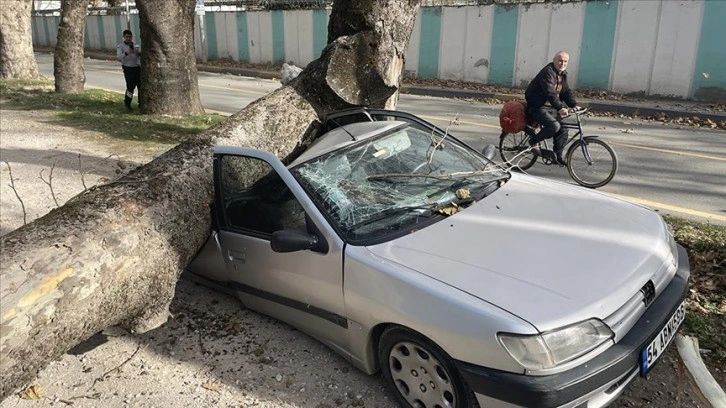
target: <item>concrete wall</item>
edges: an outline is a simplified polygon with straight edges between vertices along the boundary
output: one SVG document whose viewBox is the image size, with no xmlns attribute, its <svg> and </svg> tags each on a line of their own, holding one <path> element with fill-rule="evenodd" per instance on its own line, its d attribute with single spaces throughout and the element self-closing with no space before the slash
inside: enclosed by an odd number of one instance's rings
<svg viewBox="0 0 726 408">
<path fill-rule="evenodd" d="M 407 54 L 406 70 L 417 77 L 461 80 L 522 87 L 560 50 L 569 51 L 571 58 L 569 66 L 570 82 L 579 88 L 600 88 L 619 92 L 726 101 L 726 12 L 726 0 L 591 0 L 577 3 L 448 7 L 425 7 L 419 12 Z M 286 60 L 302 67 L 319 56 L 326 43 L 329 9 L 256 12 L 207 12 L 195 25 L 197 56 L 201 57 L 204 37 L 208 59 L 223 59 L 262 64 L 280 64 Z M 86 48 L 113 49 L 126 25 L 125 16 L 89 16 L 86 21 L 85 44 Z M 33 21 L 34 44 L 54 46 L 59 18 L 34 16 Z M 132 30 L 139 41 L 138 15 L 132 15 Z"/>
</svg>

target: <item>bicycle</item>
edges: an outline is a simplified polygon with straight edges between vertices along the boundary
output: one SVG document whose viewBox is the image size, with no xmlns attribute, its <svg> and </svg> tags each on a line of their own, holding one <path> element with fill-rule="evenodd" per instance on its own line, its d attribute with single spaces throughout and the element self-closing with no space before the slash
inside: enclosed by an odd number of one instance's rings
<svg viewBox="0 0 726 408">
<path fill-rule="evenodd" d="M 575 115 L 576 123 L 570 122 L 561 122 L 562 127 L 578 131 L 573 136 L 569 136 L 565 144 L 567 149 L 565 158 L 567 170 L 574 181 L 583 186 L 591 188 L 596 188 L 604 186 L 612 180 L 618 168 L 618 161 L 614 150 L 604 141 L 597 136 L 584 136 L 582 116 L 590 110 L 586 109 L 569 109 L 570 113 Z M 549 149 L 546 139 L 539 143 L 541 154 L 537 155 L 532 150 L 529 141 L 539 131 L 539 124 L 530 121 L 522 132 L 514 133 L 503 132 L 500 136 L 499 149 L 502 160 L 509 166 L 517 168 L 524 171 L 532 167 L 540 157 L 542 164 L 549 165 L 556 163 L 554 150 Z"/>
</svg>

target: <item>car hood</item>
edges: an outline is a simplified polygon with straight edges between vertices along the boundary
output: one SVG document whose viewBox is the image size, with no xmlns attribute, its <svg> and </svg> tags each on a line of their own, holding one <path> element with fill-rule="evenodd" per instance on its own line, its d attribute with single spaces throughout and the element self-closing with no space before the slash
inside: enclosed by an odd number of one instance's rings
<svg viewBox="0 0 726 408">
<path fill-rule="evenodd" d="M 367 247 L 376 255 L 445 283 L 506 310 L 544 331 L 594 317 L 603 319 L 612 314 L 637 293 L 642 286 L 658 272 L 663 273 L 670 253 L 666 227 L 660 216 L 646 208 L 591 190 L 528 176 L 515 174 L 504 186 L 486 198 L 458 213 L 428 227 L 389 242 Z"/>
</svg>

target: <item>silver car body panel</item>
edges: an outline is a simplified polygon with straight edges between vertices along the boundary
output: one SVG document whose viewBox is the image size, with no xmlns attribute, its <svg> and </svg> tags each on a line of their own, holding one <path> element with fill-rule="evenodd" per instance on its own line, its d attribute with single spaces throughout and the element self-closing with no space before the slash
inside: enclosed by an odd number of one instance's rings
<svg viewBox="0 0 726 408">
<path fill-rule="evenodd" d="M 660 282 L 661 290 L 676 272 L 672 264 L 667 229 L 661 218 L 655 213 L 619 199 L 589 190 L 524 175 L 515 174 L 507 184 L 480 202 L 440 222 L 404 237 L 368 248 L 381 257 L 416 270 L 432 278 L 448 284 L 510 312 L 528 322 L 542 332 L 592 318 L 605 320 L 630 301 L 649 280 Z"/>
<path fill-rule="evenodd" d="M 231 285 L 246 306 L 284 321 L 319 339 L 368 374 L 377 371 L 374 333 L 385 324 L 398 324 L 416 330 L 443 348 L 456 360 L 516 373 L 524 371 L 498 344 L 497 332 L 535 334 L 596 317 L 614 329 L 616 342 L 646 310 L 640 289 L 653 280 L 657 297 L 675 273 L 665 224 L 655 212 L 591 190 L 517 174 L 491 195 L 458 213 L 422 229 L 381 244 L 366 246 L 346 246 L 286 167 L 274 155 L 260 150 L 217 146 L 214 153 L 254 157 L 268 162 L 285 182 L 328 244 L 329 252 L 301 251 L 280 254 L 271 250 L 270 240 L 224 229 L 213 235 L 188 269 L 198 275 Z M 376 125 L 378 130 L 401 125 L 399 121 Z M 591 358 L 592 354 L 576 360 L 573 364 Z M 332 146 L 321 146 L 322 151 L 330 151 Z"/>
<path fill-rule="evenodd" d="M 430 278 L 416 271 L 379 256 L 365 248 L 348 246 L 346 250 L 345 283 L 346 305 L 349 319 L 363 328 L 364 340 L 371 341 L 372 328 L 380 324 L 396 324 L 411 328 L 427 337 L 458 358 L 460 350 L 463 355 L 479 355 L 474 361 L 486 360 L 487 366 L 516 372 L 522 370 L 499 345 L 496 334 L 501 329 L 516 332 L 534 332 L 534 327 L 504 310 L 467 294 L 445 282 Z M 366 363 L 367 371 L 374 370 L 373 355 L 366 355 L 366 343 L 357 344 L 356 339 L 351 338 L 352 354 Z"/>
<path fill-rule="evenodd" d="M 222 230 L 219 234 L 220 249 L 226 264 L 226 278 L 222 281 L 236 284 L 238 296 L 246 306 L 284 321 L 315 337 L 337 351 L 347 355 L 348 347 L 348 332 L 345 321 L 345 307 L 343 293 L 342 256 L 343 242 L 332 229 L 281 161 L 275 156 L 267 152 L 254 149 L 230 147 L 216 147 L 215 153 L 258 158 L 269 163 L 288 186 L 328 243 L 329 249 L 325 254 L 312 251 L 300 251 L 288 253 L 276 253 L 270 248 L 270 240 L 235 232 Z M 202 271 L 202 266 L 192 264 L 188 269 L 204 276 L 220 276 L 219 272 L 212 274 Z"/>
</svg>

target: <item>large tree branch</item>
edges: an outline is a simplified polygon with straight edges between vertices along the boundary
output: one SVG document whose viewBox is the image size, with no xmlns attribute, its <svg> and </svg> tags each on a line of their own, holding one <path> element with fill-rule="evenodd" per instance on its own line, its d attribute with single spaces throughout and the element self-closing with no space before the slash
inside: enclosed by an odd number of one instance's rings
<svg viewBox="0 0 726 408">
<path fill-rule="evenodd" d="M 210 229 L 209 205 L 212 195 L 212 145 L 237 145 L 268 150 L 288 162 L 317 136 L 318 118 L 333 109 L 354 104 L 377 105 L 390 102 L 400 80 L 400 65 L 383 63 L 403 51 L 384 41 L 388 31 L 366 30 L 339 38 L 326 49 L 320 60 L 310 64 L 296 80 L 246 107 L 223 123 L 205 132 L 195 141 L 182 144 L 111 184 L 91 189 L 43 217 L 1 238 L 0 273 L 0 398 L 4 398 L 16 388 L 31 380 L 50 361 L 100 330 L 117 324 L 137 333 L 152 329 L 165 322 L 178 275 L 207 239 Z M 398 18 L 387 13 L 385 24 L 394 28 L 405 22 L 409 35 L 414 19 L 408 15 Z M 417 7 L 412 7 L 405 12 L 415 14 Z"/>
</svg>

